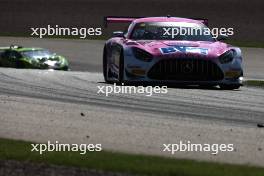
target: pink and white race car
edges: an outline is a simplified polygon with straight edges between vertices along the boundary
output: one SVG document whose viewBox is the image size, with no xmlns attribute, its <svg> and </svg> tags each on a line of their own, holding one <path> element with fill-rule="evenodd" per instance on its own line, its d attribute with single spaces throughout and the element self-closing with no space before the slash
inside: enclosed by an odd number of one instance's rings
<svg viewBox="0 0 264 176">
<path fill-rule="evenodd" d="M 242 84 L 243 74 L 241 50 L 238 48 L 225 43 L 221 42 L 226 36 L 220 35 L 217 39 L 212 36 L 207 25 L 208 20 L 198 19 L 192 19 L 173 17 L 168 16 L 166 17 L 131 18 L 129 17 L 105 17 L 106 24 L 111 23 L 131 23 L 125 32 L 119 31 L 113 33 L 113 37 L 106 41 L 104 48 L 103 59 L 103 73 L 106 82 L 132 83 L 171 84 L 214 86 L 218 85 L 223 89 L 238 89 Z"/>
</svg>

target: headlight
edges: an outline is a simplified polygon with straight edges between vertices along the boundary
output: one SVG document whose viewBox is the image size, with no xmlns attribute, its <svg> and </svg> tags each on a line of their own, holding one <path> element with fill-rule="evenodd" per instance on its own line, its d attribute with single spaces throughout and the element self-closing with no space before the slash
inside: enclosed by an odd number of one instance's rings
<svg viewBox="0 0 264 176">
<path fill-rule="evenodd" d="M 232 62 L 235 56 L 235 51 L 234 50 L 230 50 L 226 52 L 219 57 L 219 60 L 221 64 L 223 64 L 227 63 Z"/>
<path fill-rule="evenodd" d="M 148 62 L 150 62 L 152 60 L 153 56 L 149 53 L 139 48 L 133 47 L 135 48 L 132 48 L 134 56 L 138 59 L 141 60 Z"/>
</svg>

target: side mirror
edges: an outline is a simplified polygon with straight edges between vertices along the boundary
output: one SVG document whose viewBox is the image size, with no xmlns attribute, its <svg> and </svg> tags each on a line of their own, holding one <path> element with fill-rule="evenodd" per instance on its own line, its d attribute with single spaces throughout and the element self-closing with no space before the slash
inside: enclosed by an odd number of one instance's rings
<svg viewBox="0 0 264 176">
<path fill-rule="evenodd" d="M 120 37 L 125 38 L 124 33 L 125 32 L 119 31 L 115 31 L 114 33 L 113 31 L 112 37 Z"/>
<path fill-rule="evenodd" d="M 227 40 L 228 38 L 228 36 L 226 35 L 219 35 L 217 38 L 218 42 L 219 41 Z"/>
</svg>

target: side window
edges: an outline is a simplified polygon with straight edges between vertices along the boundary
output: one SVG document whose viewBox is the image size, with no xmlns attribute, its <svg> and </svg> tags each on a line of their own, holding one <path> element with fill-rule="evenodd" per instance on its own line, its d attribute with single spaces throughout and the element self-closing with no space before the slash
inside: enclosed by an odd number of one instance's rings
<svg viewBox="0 0 264 176">
<path fill-rule="evenodd" d="M 147 33 L 146 29 L 146 26 L 139 24 L 137 24 L 134 28 L 133 33 L 131 38 L 136 39 L 140 39 L 145 37 L 143 36 Z"/>
<path fill-rule="evenodd" d="M 22 55 L 18 52 L 16 52 L 14 53 L 16 58 L 18 59 L 22 58 Z"/>
<path fill-rule="evenodd" d="M 1 52 L 0 50 L 0 58 L 3 58 L 4 52 Z"/>
<path fill-rule="evenodd" d="M 22 57 L 21 54 L 17 53 L 19 52 L 13 51 L 7 51 L 5 54 L 5 58 L 14 59 L 18 59 Z"/>
<path fill-rule="evenodd" d="M 9 50 L 5 51 L 2 55 L 2 58 L 6 58 L 5 59 L 9 58 L 10 54 L 10 51 Z"/>
</svg>

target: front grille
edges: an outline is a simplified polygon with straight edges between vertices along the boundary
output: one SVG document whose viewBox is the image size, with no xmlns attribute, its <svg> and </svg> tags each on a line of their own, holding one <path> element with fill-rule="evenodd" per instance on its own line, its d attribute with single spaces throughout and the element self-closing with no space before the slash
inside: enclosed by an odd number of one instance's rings
<svg viewBox="0 0 264 176">
<path fill-rule="evenodd" d="M 153 66 L 148 73 L 148 77 L 152 79 L 163 80 L 169 80 L 190 81 L 213 81 L 222 80 L 224 76 L 223 73 L 219 67 L 213 62 L 209 60 L 200 59 L 194 58 L 188 58 L 180 59 L 182 58 L 179 58 L 175 59 L 165 59 L 160 61 Z"/>
</svg>

